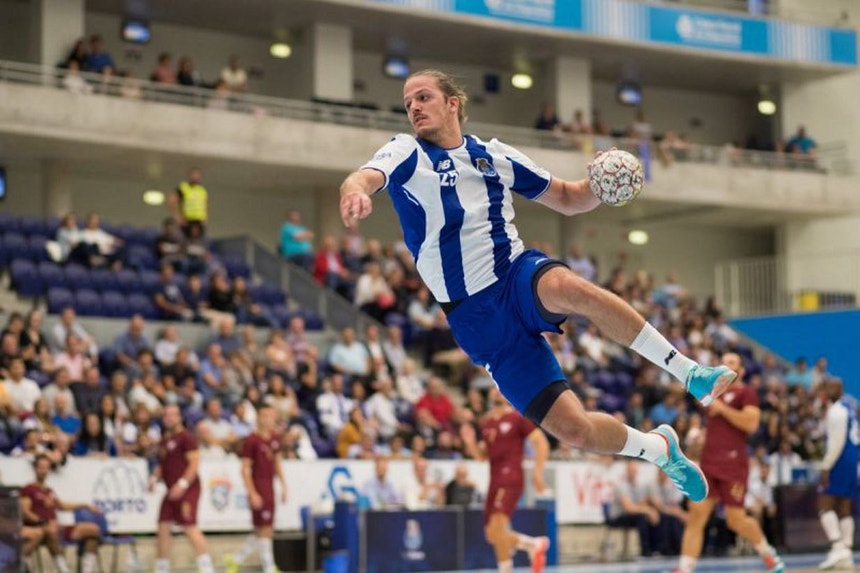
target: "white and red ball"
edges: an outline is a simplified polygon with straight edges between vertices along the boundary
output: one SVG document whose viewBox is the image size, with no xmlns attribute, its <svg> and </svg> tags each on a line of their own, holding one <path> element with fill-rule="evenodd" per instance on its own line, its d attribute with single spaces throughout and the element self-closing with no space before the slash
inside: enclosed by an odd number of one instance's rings
<svg viewBox="0 0 860 573">
<path fill-rule="evenodd" d="M 636 198 L 642 190 L 644 183 L 644 176 L 641 163 L 635 156 L 626 151 L 614 149 L 598 155 L 591 164 L 589 172 L 589 183 L 591 191 L 605 204 L 612 206 L 623 206 Z"/>
</svg>

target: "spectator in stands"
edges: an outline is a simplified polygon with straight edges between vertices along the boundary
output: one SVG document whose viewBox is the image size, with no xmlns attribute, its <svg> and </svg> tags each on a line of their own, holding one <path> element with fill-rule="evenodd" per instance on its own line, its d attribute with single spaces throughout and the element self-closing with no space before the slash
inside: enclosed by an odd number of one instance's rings
<svg viewBox="0 0 860 573">
<path fill-rule="evenodd" d="M 99 413 L 105 434 L 109 439 L 114 440 L 118 434 L 118 429 L 121 419 L 118 411 L 116 402 L 111 394 L 103 394 L 99 408 Z"/>
<path fill-rule="evenodd" d="M 229 59 L 228 66 L 221 70 L 220 78 L 234 94 L 243 94 L 247 92 L 248 84 L 248 77 L 246 72 L 240 65 L 239 57 L 236 55 L 231 55 Z"/>
<path fill-rule="evenodd" d="M 372 323 L 365 326 L 365 336 L 363 342 L 371 361 L 371 376 L 378 378 L 390 378 L 390 372 L 380 336 L 379 327 Z"/>
<path fill-rule="evenodd" d="M 305 331 L 305 321 L 303 317 L 299 316 L 294 316 L 289 321 L 288 330 L 286 341 L 292 350 L 296 362 L 301 365 L 308 362 L 310 353 L 316 354 L 318 351 L 317 347 L 310 342 L 307 337 Z"/>
<path fill-rule="evenodd" d="M 714 350 L 718 352 L 724 352 L 729 350 L 735 346 L 738 342 L 738 334 L 729 326 L 721 312 L 717 312 L 710 323 L 705 330 L 705 335 L 709 337 L 712 342 Z"/>
<path fill-rule="evenodd" d="M 72 395 L 58 394 L 55 399 L 54 406 L 54 412 L 51 418 L 51 423 L 60 431 L 75 439 L 80 431 L 81 427 L 81 420 L 74 408 Z"/>
<path fill-rule="evenodd" d="M 345 298 L 352 300 L 352 293 L 354 286 L 350 273 L 336 249 L 336 244 L 333 236 L 327 234 L 324 238 L 320 248 L 315 255 L 313 272 L 317 282 L 335 290 Z"/>
<path fill-rule="evenodd" d="M 79 259 L 82 263 L 94 268 L 99 268 L 112 266 L 115 271 L 121 268 L 121 260 L 123 244 L 122 240 L 101 229 L 99 215 L 95 212 L 91 212 L 87 215 L 85 228 L 80 231 L 79 242 L 72 254 L 72 259 Z"/>
<path fill-rule="evenodd" d="M 88 95 L 93 92 L 93 88 L 81 74 L 79 64 L 74 60 L 69 62 L 68 66 L 63 78 L 62 83 L 63 87 L 69 92 L 73 94 L 84 95 Z"/>
<path fill-rule="evenodd" d="M 781 384 L 785 384 L 785 369 L 777 362 L 776 358 L 773 354 L 767 353 L 763 358 L 761 364 L 761 376 L 766 386 L 772 381 Z"/>
<path fill-rule="evenodd" d="M 118 418 L 125 419 L 129 418 L 131 414 L 127 394 L 128 376 L 121 370 L 117 370 L 111 373 L 108 393 L 113 399 Z"/>
<path fill-rule="evenodd" d="M 362 493 L 368 500 L 370 508 L 375 509 L 392 509 L 402 506 L 402 497 L 393 484 L 387 477 L 388 466 L 388 462 L 387 458 L 381 456 L 376 458 L 375 465 L 375 474 L 373 478 L 365 484 Z"/>
<path fill-rule="evenodd" d="M 5 381 L 5 387 L 10 399 L 11 410 L 13 414 L 22 417 L 27 414 L 33 412 L 34 406 L 36 402 L 41 396 L 41 391 L 37 383 L 30 379 L 25 377 L 25 364 L 23 358 L 19 356 L 12 359 L 9 364 L 8 375 Z"/>
<path fill-rule="evenodd" d="M 469 477 L 468 472 L 468 468 L 463 462 L 456 466 L 454 478 L 445 486 L 445 505 L 467 507 L 471 505 L 475 497 L 476 487 L 474 483 Z"/>
<path fill-rule="evenodd" d="M 116 448 L 114 442 L 106 434 L 103 421 L 100 415 L 94 411 L 86 414 L 84 418 L 82 431 L 73 449 L 73 454 L 79 456 L 116 457 Z"/>
<path fill-rule="evenodd" d="M 201 361 L 198 373 L 198 388 L 205 399 L 209 400 L 216 397 L 227 398 L 228 390 L 224 376 L 224 370 L 227 365 L 223 354 L 222 347 L 218 344 L 213 342 L 208 346 L 205 358 Z"/>
<path fill-rule="evenodd" d="M 238 438 L 231 424 L 223 415 L 222 403 L 216 398 L 212 398 L 206 401 L 206 417 L 197 424 L 196 430 L 199 441 L 205 453 L 220 456 L 232 452 L 238 441 Z"/>
<path fill-rule="evenodd" d="M 378 380 L 377 390 L 366 402 L 366 407 L 369 418 L 377 429 L 381 438 L 386 441 L 390 440 L 401 428 L 397 415 L 397 402 L 399 399 L 395 393 L 392 381 L 388 378 Z"/>
<path fill-rule="evenodd" d="M 134 408 L 132 417 L 122 426 L 122 446 L 124 454 L 144 458 L 154 464 L 162 434 L 160 425 L 154 420 L 151 412 L 144 403 L 138 403 Z"/>
<path fill-rule="evenodd" d="M 396 301 L 393 292 L 384 277 L 379 263 L 372 261 L 365 264 L 365 271 L 356 281 L 354 303 L 363 311 L 383 323 L 386 316 L 394 306 Z"/>
<path fill-rule="evenodd" d="M 403 343 L 402 329 L 398 326 L 392 325 L 386 329 L 386 338 L 382 343 L 382 347 L 387 363 L 390 365 L 393 375 L 398 375 L 403 372 L 405 361 L 409 358 Z"/>
<path fill-rule="evenodd" d="M 590 258 L 583 254 L 580 244 L 573 244 L 570 248 L 569 254 L 566 260 L 567 264 L 576 274 L 589 281 L 594 281 L 596 277 L 596 270 Z"/>
<path fill-rule="evenodd" d="M 13 359 L 21 357 L 20 349 L 18 340 L 18 336 L 13 333 L 9 332 L 4 334 L 0 335 L 0 376 L 7 377 L 10 365 Z"/>
<path fill-rule="evenodd" d="M 63 263 L 70 259 L 70 256 L 74 251 L 80 240 L 80 229 L 78 228 L 77 219 L 74 213 L 70 212 L 63 216 L 60 227 L 58 228 L 55 242 L 57 246 L 56 251 L 51 251 L 50 242 L 48 247 L 49 253 L 55 262 L 59 263 Z"/>
<path fill-rule="evenodd" d="M 215 83 L 214 87 L 211 93 L 210 99 L 207 103 L 207 108 L 217 110 L 227 111 L 230 109 L 232 93 L 228 85 L 224 80 L 219 78 Z"/>
<path fill-rule="evenodd" d="M 337 438 L 342 429 L 349 421 L 350 413 L 353 408 L 353 401 L 344 395 L 344 377 L 339 374 L 335 374 L 323 380 L 322 385 L 323 393 L 317 397 L 315 403 L 320 422 L 326 435 L 332 439 Z"/>
<path fill-rule="evenodd" d="M 424 383 L 417 374 L 417 367 L 415 361 L 410 358 L 406 358 L 403 362 L 401 373 L 396 374 L 396 386 L 398 394 L 409 404 L 413 405 L 419 401 L 425 392 Z"/>
<path fill-rule="evenodd" d="M 785 382 L 789 387 L 800 386 L 808 390 L 812 389 L 813 383 L 813 373 L 807 366 L 807 362 L 805 357 L 798 357 L 793 368 L 785 375 Z"/>
<path fill-rule="evenodd" d="M 817 147 L 815 140 L 808 136 L 804 126 L 799 126 L 796 134 L 785 143 L 785 150 L 789 153 L 801 155 L 814 155 Z"/>
<path fill-rule="evenodd" d="M 49 371 L 53 369 L 53 358 L 49 351 L 47 339 L 42 330 L 43 315 L 41 311 L 34 309 L 28 313 L 25 323 L 25 326 L 20 335 L 19 340 L 19 346 L 26 361 L 32 364 L 31 368 L 35 370 L 40 370 Z"/>
<path fill-rule="evenodd" d="M 156 360 L 163 372 L 165 368 L 174 364 L 181 346 L 177 329 L 174 325 L 167 325 L 162 330 L 155 344 L 153 351 Z M 188 356 L 187 353 L 185 359 L 187 360 Z"/>
<path fill-rule="evenodd" d="M 218 324 L 217 335 L 210 341 L 220 346 L 222 351 L 225 356 L 236 350 L 241 349 L 242 344 L 235 331 L 234 324 L 228 321 L 223 321 Z"/>
<path fill-rule="evenodd" d="M 54 351 L 60 351 L 66 347 L 68 335 L 73 333 L 81 339 L 85 345 L 87 353 L 92 360 L 97 360 L 98 356 L 98 346 L 93 336 L 89 334 L 83 326 L 77 319 L 75 309 L 71 306 L 62 308 L 60 315 L 59 321 L 55 323 L 52 331 L 53 337 L 50 345 Z"/>
<path fill-rule="evenodd" d="M 268 369 L 273 371 L 289 379 L 295 379 L 298 371 L 297 365 L 291 348 L 287 343 L 281 331 L 273 330 L 270 334 L 268 343 L 265 349 L 264 356 Z"/>
<path fill-rule="evenodd" d="M 280 325 L 277 319 L 263 306 L 254 302 L 248 289 L 246 280 L 239 276 L 234 279 L 232 292 L 236 309 L 237 322 L 240 324 L 252 324 L 255 326 L 266 328 L 279 328 Z"/>
<path fill-rule="evenodd" d="M 107 393 L 106 389 L 103 384 L 97 367 L 90 367 L 84 370 L 84 377 L 82 383 L 73 384 L 71 388 L 75 396 L 75 402 L 80 413 L 98 412 L 101 402 L 102 396 Z"/>
<path fill-rule="evenodd" d="M 679 413 L 679 397 L 674 391 L 668 391 L 665 395 L 662 401 L 651 408 L 648 416 L 656 427 L 663 424 L 673 425 L 678 417 Z"/>
<path fill-rule="evenodd" d="M 68 55 L 62 62 L 59 67 L 64 68 L 68 68 L 70 62 L 75 61 L 82 70 L 88 57 L 88 44 L 86 38 L 79 38 L 74 44 Z"/>
<path fill-rule="evenodd" d="M 57 401 L 60 396 L 64 396 L 66 403 L 72 411 L 76 410 L 73 391 L 70 389 L 71 377 L 67 369 L 61 366 L 54 371 L 53 378 L 53 382 L 42 389 L 42 394 L 47 401 L 49 410 L 52 414 L 57 413 L 58 408 Z M 84 379 L 82 374 L 80 380 Z"/>
<path fill-rule="evenodd" d="M 772 540 L 779 539 L 779 530 L 777 518 L 777 506 L 774 499 L 774 492 L 770 472 L 770 468 L 765 459 L 763 463 L 753 458 L 750 465 L 749 481 L 745 501 L 745 507 L 748 513 L 758 521 L 767 539 Z"/>
<path fill-rule="evenodd" d="M 208 246 L 204 237 L 204 226 L 199 222 L 193 221 L 187 225 L 186 231 L 187 235 L 183 243 L 183 258 L 184 263 L 183 267 L 185 274 L 190 276 L 206 274 L 211 271 L 210 267 L 211 257 Z"/>
<path fill-rule="evenodd" d="M 166 217 L 163 222 L 161 234 L 156 241 L 156 248 L 160 264 L 168 264 L 173 266 L 174 270 L 182 270 L 184 267 L 183 238 L 175 219 L 172 217 Z"/>
<path fill-rule="evenodd" d="M 661 517 L 660 512 L 649 503 L 649 489 L 642 484 L 638 478 L 639 462 L 633 460 L 626 462 L 626 470 L 624 478 L 617 483 L 614 489 L 608 513 L 607 525 L 614 527 L 637 527 L 639 534 L 641 556 L 646 557 L 653 555 L 660 547 L 659 528 Z"/>
<path fill-rule="evenodd" d="M 280 232 L 279 249 L 282 256 L 309 271 L 313 270 L 314 259 L 312 242 L 315 234 L 302 224 L 301 215 L 298 210 L 293 209 L 288 211 Z"/>
<path fill-rule="evenodd" d="M 426 392 L 415 405 L 415 416 L 417 425 L 437 432 L 450 426 L 454 410 L 453 403 L 445 392 L 442 380 L 436 376 L 432 376 L 428 382 Z"/>
<path fill-rule="evenodd" d="M 412 326 L 413 336 L 417 343 L 424 345 L 423 362 L 425 367 L 429 367 L 434 353 L 451 347 L 453 339 L 441 308 L 431 297 L 429 290 L 423 284 L 417 291 L 414 299 L 408 307 L 408 316 Z"/>
<path fill-rule="evenodd" d="M 404 494 L 405 508 L 411 511 L 433 509 L 441 506 L 445 500 L 444 497 L 444 490 L 437 478 L 428 476 L 428 463 L 426 459 L 419 458 L 412 461 L 413 473 L 413 480 L 408 484 Z"/>
<path fill-rule="evenodd" d="M 783 439 L 779 444 L 778 451 L 771 455 L 769 460 L 770 466 L 769 471 L 773 486 L 791 485 L 794 480 L 794 469 L 802 466 L 802 460 L 799 454 L 793 451 L 790 439 Z"/>
<path fill-rule="evenodd" d="M 184 56 L 179 59 L 176 76 L 178 84 L 188 87 L 205 87 L 199 73 L 195 68 L 193 61 L 190 57 Z"/>
<path fill-rule="evenodd" d="M 112 58 L 108 52 L 104 48 L 104 43 L 102 37 L 98 34 L 91 36 L 90 40 L 89 51 L 84 59 L 82 70 L 95 73 L 104 73 L 108 68 L 114 71 L 116 67 Z"/>
<path fill-rule="evenodd" d="M 651 124 L 647 119 L 643 108 L 638 108 L 636 112 L 635 118 L 628 131 L 630 136 L 635 139 L 640 141 L 649 142 L 653 139 L 653 129 Z"/>
<path fill-rule="evenodd" d="M 824 356 L 820 356 L 817 360 L 815 365 L 811 371 L 812 375 L 812 387 L 813 387 L 825 380 L 832 378 L 834 376 L 828 370 L 828 359 Z M 24 351 L 24 344 L 22 340 L 21 346 Z"/>
<path fill-rule="evenodd" d="M 556 131 L 562 129 L 562 124 L 555 112 L 554 106 L 548 102 L 544 102 L 541 106 L 539 115 L 535 122 L 534 128 L 538 130 Z"/>
<path fill-rule="evenodd" d="M 348 421 L 337 434 L 335 450 L 339 458 L 348 458 L 351 447 L 361 443 L 364 434 L 367 429 L 367 422 L 360 407 L 355 406 L 349 412 Z"/>
<path fill-rule="evenodd" d="M 192 223 L 196 223 L 200 226 L 201 236 L 205 234 L 206 226 L 208 219 L 208 192 L 202 183 L 202 170 L 198 167 L 193 167 L 188 171 L 187 179 L 179 183 L 176 193 L 168 197 L 168 207 L 175 220 L 179 222 L 186 236 L 190 236 L 190 227 Z"/>
<path fill-rule="evenodd" d="M 428 451 L 426 455 L 429 459 L 444 460 L 459 460 L 463 458 L 462 452 L 458 449 L 458 445 L 455 441 L 454 435 L 446 428 L 438 432 L 435 442 L 432 448 Z"/>
<path fill-rule="evenodd" d="M 211 276 L 208 298 L 208 311 L 215 311 L 219 315 L 213 315 L 209 312 L 208 314 L 219 321 L 219 330 L 223 324 L 229 324 L 231 332 L 235 322 L 235 314 L 237 309 L 233 293 L 228 280 L 223 273 L 216 273 Z"/>
<path fill-rule="evenodd" d="M 661 531 L 659 536 L 661 544 L 656 548 L 661 555 L 679 555 L 684 526 L 687 521 L 688 513 L 683 507 L 684 499 L 682 494 L 663 472 L 657 472 L 656 482 L 652 486 L 650 501 L 660 515 Z"/>
<path fill-rule="evenodd" d="M 84 343 L 76 334 L 70 333 L 67 339 L 66 349 L 54 357 L 54 367 L 65 369 L 73 383 L 82 381 L 85 369 L 91 367 L 92 363 L 90 359 L 84 352 Z"/>
<path fill-rule="evenodd" d="M 267 394 L 264 398 L 264 403 L 273 407 L 278 414 L 280 421 L 286 424 L 298 418 L 300 414 L 297 397 L 292 387 L 286 385 L 283 378 L 277 374 L 270 377 L 270 386 Z"/>
<path fill-rule="evenodd" d="M 574 135 L 584 135 L 592 133 L 592 128 L 584 118 L 583 110 L 577 108 L 574 112 L 572 120 L 570 124 L 564 126 L 564 130 Z"/>
<path fill-rule="evenodd" d="M 128 329 L 117 337 L 114 344 L 114 348 L 116 355 L 116 359 L 121 367 L 130 372 L 138 366 L 137 359 L 139 352 L 143 349 L 151 347 L 150 343 L 144 332 L 144 318 L 140 315 L 135 315 L 130 319 Z"/>
<path fill-rule="evenodd" d="M 356 340 L 354 328 L 346 327 L 341 331 L 341 340 L 334 344 L 330 350 L 329 359 L 330 367 L 336 372 L 348 376 L 363 379 L 367 378 L 372 372 L 371 358 L 365 346 Z"/>
<path fill-rule="evenodd" d="M 155 83 L 169 85 L 175 85 L 177 82 L 177 78 L 172 65 L 172 58 L 169 52 L 163 52 L 158 55 L 156 64 L 150 76 L 150 80 Z"/>
</svg>

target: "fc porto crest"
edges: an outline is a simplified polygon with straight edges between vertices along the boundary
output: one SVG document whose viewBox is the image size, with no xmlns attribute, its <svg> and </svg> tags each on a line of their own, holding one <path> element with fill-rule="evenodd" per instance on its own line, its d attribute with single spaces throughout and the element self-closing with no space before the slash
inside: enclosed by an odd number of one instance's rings
<svg viewBox="0 0 860 573">
<path fill-rule="evenodd" d="M 484 176 L 489 177 L 494 177 L 498 175 L 493 165 L 489 162 L 487 158 L 480 157 L 476 159 L 476 167 Z"/>
<path fill-rule="evenodd" d="M 230 499 L 230 493 L 232 488 L 232 484 L 229 478 L 225 477 L 217 477 L 209 480 L 209 487 L 212 506 L 219 512 L 223 511 L 228 507 Z"/>
</svg>

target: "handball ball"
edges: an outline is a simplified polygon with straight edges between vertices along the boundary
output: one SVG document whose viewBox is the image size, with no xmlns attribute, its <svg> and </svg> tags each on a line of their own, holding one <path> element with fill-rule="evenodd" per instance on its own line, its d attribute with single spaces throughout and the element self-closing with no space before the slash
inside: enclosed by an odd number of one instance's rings
<svg viewBox="0 0 860 573">
<path fill-rule="evenodd" d="M 613 149 L 597 156 L 591 164 L 589 172 L 589 183 L 591 191 L 605 204 L 612 206 L 623 206 L 637 197 L 643 188 L 644 180 L 642 165 L 637 158 L 627 151 Z"/>
</svg>

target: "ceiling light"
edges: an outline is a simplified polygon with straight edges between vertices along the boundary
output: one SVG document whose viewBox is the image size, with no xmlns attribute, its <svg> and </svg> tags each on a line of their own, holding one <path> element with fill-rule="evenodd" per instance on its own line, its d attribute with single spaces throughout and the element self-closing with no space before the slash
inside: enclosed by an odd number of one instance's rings
<svg viewBox="0 0 860 573">
<path fill-rule="evenodd" d="M 631 230 L 628 235 L 628 240 L 631 244 L 639 246 L 647 244 L 649 240 L 649 237 L 647 232 L 643 230 Z"/>
<path fill-rule="evenodd" d="M 157 190 L 148 190 L 143 193 L 142 199 L 144 203 L 151 206 L 158 206 L 163 204 L 165 200 L 165 195 L 163 191 Z"/>
<path fill-rule="evenodd" d="M 768 98 L 764 98 L 759 101 L 757 105 L 758 110 L 760 114 L 765 115 L 772 115 L 776 112 L 777 108 L 776 103 Z"/>
<path fill-rule="evenodd" d="M 529 74 L 525 73 L 517 73 L 512 76 L 511 81 L 512 85 L 516 88 L 521 89 L 530 89 L 533 84 L 533 78 Z"/>
<path fill-rule="evenodd" d="M 270 55 L 275 58 L 284 59 L 289 58 L 292 52 L 291 47 L 287 44 L 282 42 L 278 42 L 272 44 L 270 48 Z"/>
</svg>

